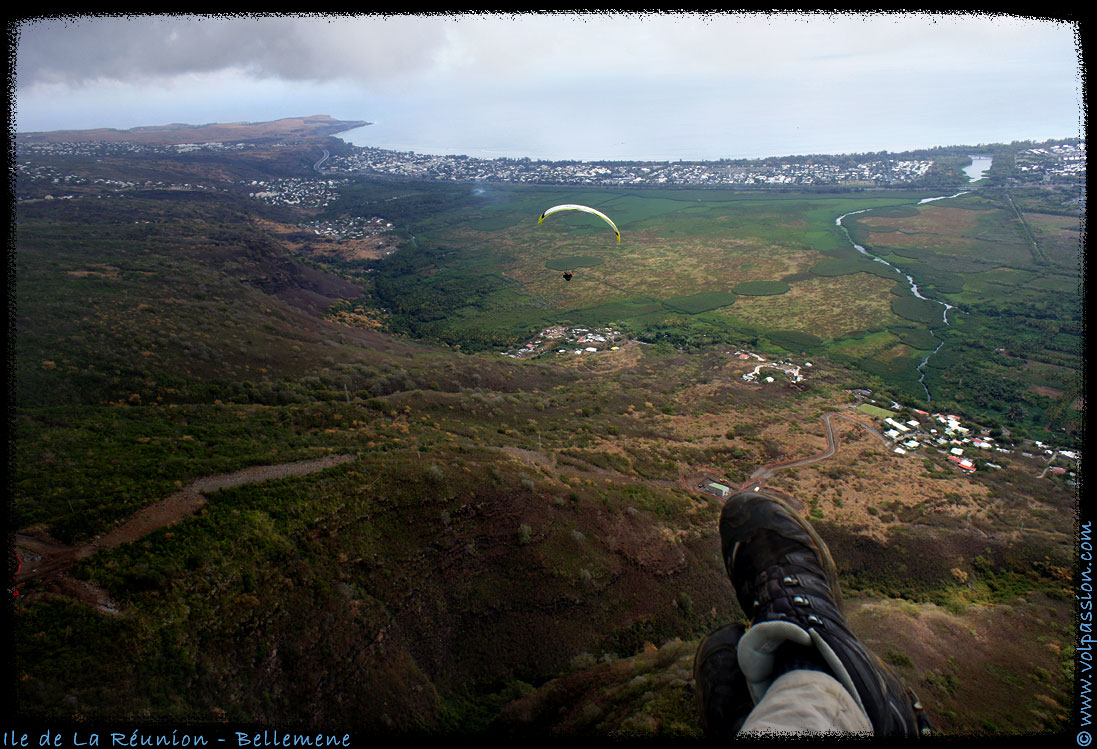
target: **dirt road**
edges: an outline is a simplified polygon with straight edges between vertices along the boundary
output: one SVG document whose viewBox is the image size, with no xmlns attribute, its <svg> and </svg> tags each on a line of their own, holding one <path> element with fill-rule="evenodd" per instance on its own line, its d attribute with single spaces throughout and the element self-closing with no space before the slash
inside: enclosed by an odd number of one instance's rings
<svg viewBox="0 0 1097 749">
<path fill-rule="evenodd" d="M 137 540 L 158 529 L 180 521 L 193 514 L 207 502 L 206 494 L 241 485 L 312 473 L 355 459 L 356 455 L 332 455 L 316 459 L 274 465 L 250 467 L 236 472 L 197 479 L 187 487 L 137 512 L 128 520 L 89 542 L 72 546 L 66 545 L 44 536 L 25 533 L 15 533 L 15 544 L 21 563 L 16 579 L 16 584 L 33 579 L 45 581 L 47 587 L 76 597 L 105 610 L 112 610 L 104 591 L 67 577 L 66 572 L 77 561 L 91 556 L 102 549 L 114 547 Z"/>
</svg>

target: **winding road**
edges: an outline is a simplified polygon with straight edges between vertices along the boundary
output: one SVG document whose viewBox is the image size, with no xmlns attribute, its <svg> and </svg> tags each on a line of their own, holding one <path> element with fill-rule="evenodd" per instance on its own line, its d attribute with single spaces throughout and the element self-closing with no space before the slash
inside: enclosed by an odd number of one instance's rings
<svg viewBox="0 0 1097 749">
<path fill-rule="evenodd" d="M 875 436 L 886 446 L 891 446 L 886 437 L 873 427 L 851 416 L 844 414 L 829 412 L 822 417 L 824 425 L 827 446 L 824 451 L 813 456 L 763 465 L 754 471 L 746 482 L 739 487 L 739 491 L 758 491 L 765 485 L 765 481 L 771 478 L 778 471 L 805 466 L 834 457 L 838 453 L 839 443 L 834 423 L 834 418 L 841 418 L 856 424 Z"/>
</svg>

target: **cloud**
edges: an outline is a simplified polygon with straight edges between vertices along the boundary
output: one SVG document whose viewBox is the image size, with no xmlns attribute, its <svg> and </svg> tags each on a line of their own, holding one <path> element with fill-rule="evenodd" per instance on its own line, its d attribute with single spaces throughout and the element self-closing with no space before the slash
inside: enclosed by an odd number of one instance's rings
<svg viewBox="0 0 1097 749">
<path fill-rule="evenodd" d="M 607 122 L 635 119 L 654 132 L 671 121 L 727 123 L 731 118 L 808 124 L 813 113 L 829 122 L 833 112 L 848 118 L 886 103 L 905 117 L 947 101 L 963 111 L 963 102 L 980 100 L 973 86 L 1005 92 L 995 120 L 1010 121 L 1025 105 L 1017 95 L 1054 94 L 1055 111 L 1081 99 L 1074 26 L 1061 22 L 982 14 L 794 13 L 591 13 L 383 15 L 106 15 L 34 20 L 18 27 L 15 111 L 20 129 L 50 129 L 104 125 L 126 127 L 169 121 L 232 120 L 319 113 L 356 119 L 410 123 L 432 120 L 555 123 L 562 131 L 595 112 L 606 112 Z"/>
<path fill-rule="evenodd" d="M 441 24 L 428 18 L 400 17 L 349 18 L 334 16 L 211 17 L 170 16 L 100 17 L 34 21 L 21 27 L 17 56 L 17 82 L 20 87 L 61 83 L 74 86 L 102 80 L 125 81 L 157 80 L 174 76 L 239 69 L 257 78 L 278 78 L 291 81 L 348 78 L 364 81 L 381 81 L 413 74 L 431 67 L 431 53 L 444 39 Z"/>
<path fill-rule="evenodd" d="M 852 74 L 865 69 L 929 71 L 979 65 L 1041 65 L 1075 56 L 1068 24 L 1002 16 L 905 14 L 701 14 L 550 13 L 513 15 L 346 16 L 336 15 L 250 16 L 93 16 L 31 22 L 20 29 L 16 77 L 20 88 L 43 83 L 85 84 L 98 80 L 142 81 L 234 69 L 255 77 L 291 81 L 348 80 L 369 86 L 396 87 L 417 82 L 461 82 L 575 79 L 698 77 L 706 79 L 748 75 L 771 79 L 795 74 L 819 78 Z"/>
</svg>

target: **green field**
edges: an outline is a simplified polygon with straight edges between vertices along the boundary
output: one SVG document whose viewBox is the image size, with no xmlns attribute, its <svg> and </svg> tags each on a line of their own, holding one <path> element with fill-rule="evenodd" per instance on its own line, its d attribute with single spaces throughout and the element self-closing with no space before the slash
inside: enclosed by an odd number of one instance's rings
<svg viewBox="0 0 1097 749">
<path fill-rule="evenodd" d="M 789 284 L 778 281 L 747 281 L 736 285 L 734 289 L 735 293 L 746 296 L 767 296 L 783 294 L 789 292 Z"/>
<path fill-rule="evenodd" d="M 728 306 L 734 303 L 736 299 L 735 295 L 727 292 L 703 292 L 696 294 L 672 298 L 665 301 L 667 307 L 690 314 L 695 314 Z"/>
<path fill-rule="evenodd" d="M 419 198 L 386 215 L 417 238 L 393 257 L 373 264 L 374 303 L 388 310 L 393 330 L 478 350 L 520 344 L 546 325 L 614 323 L 639 340 L 664 340 L 683 347 L 722 342 L 828 354 L 896 387 L 896 396 L 1007 420 L 986 382 L 1015 379 L 1013 368 L 986 354 L 995 349 L 1015 350 L 1018 355 L 1078 370 L 1080 329 L 1078 254 L 1068 252 L 1076 224 L 1042 212 L 1032 219 L 1041 246 L 1031 247 L 1004 192 L 987 189 L 951 200 L 917 204 L 927 193 L 781 193 L 721 190 L 635 190 L 495 186 L 479 197 L 452 185 L 418 185 Z M 567 201 L 593 205 L 611 216 L 623 231 L 620 244 L 602 222 L 578 213 L 538 226 L 535 219 L 544 206 Z M 363 181 L 327 212 L 334 216 L 367 212 L 382 184 Z M 1023 425 L 1039 434 L 1056 425 L 1040 423 L 1051 404 L 1031 388 L 1010 390 L 1025 402 Z M 918 365 L 943 339 L 946 343 L 926 368 L 923 386 Z M 856 252 L 854 240 L 895 268 Z M 834 224 L 838 215 L 865 210 L 845 220 L 846 231 Z M 911 276 L 926 300 L 913 296 L 906 276 Z M 569 283 L 558 276 L 565 268 L 578 271 Z M 955 306 L 945 327 L 943 301 Z M 1024 195 L 1013 198 L 1024 211 Z"/>
<path fill-rule="evenodd" d="M 876 418 L 890 418 L 894 416 L 894 412 L 869 404 L 861 404 L 858 408 L 858 410 Z"/>
</svg>

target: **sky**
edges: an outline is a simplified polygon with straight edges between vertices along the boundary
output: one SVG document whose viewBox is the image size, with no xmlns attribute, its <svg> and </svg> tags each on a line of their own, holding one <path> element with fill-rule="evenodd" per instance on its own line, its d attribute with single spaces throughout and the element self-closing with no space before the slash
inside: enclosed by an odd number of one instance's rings
<svg viewBox="0 0 1097 749">
<path fill-rule="evenodd" d="M 346 137 L 358 144 L 423 152 L 563 158 L 708 159 L 873 151 L 1081 136 L 1083 127 L 1082 74 L 1075 20 L 980 14 L 807 14 L 592 13 L 495 15 L 273 15 L 267 16 L 103 15 L 27 18 L 16 24 L 13 126 L 18 132 L 189 123 L 260 121 L 315 114 L 376 123 Z"/>
</svg>

